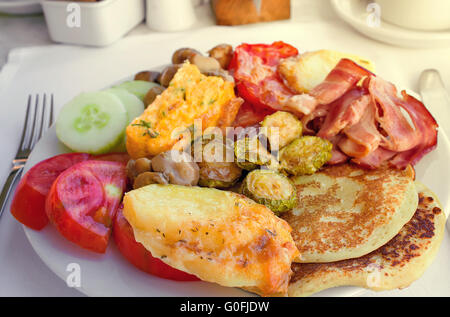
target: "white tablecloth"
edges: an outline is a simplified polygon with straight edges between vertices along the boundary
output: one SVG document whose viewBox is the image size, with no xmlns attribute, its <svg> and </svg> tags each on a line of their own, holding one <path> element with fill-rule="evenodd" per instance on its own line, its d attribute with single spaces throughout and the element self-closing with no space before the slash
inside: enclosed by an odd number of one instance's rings
<svg viewBox="0 0 450 317">
<path fill-rule="evenodd" d="M 138 35 L 124 39 L 109 47 L 99 49 L 58 45 L 17 49 L 11 52 L 7 63 L 0 73 L 0 143 L 2 147 L 0 159 L 0 181 L 4 181 L 19 142 L 28 93 L 54 93 L 57 109 L 79 92 L 100 89 L 142 70 L 168 63 L 172 52 L 179 47 L 191 46 L 204 51 L 219 43 L 264 42 L 269 43 L 276 40 L 282 40 L 294 45 L 302 51 L 326 48 L 355 53 L 373 59 L 379 75 L 397 84 L 399 88 L 417 89 L 418 76 L 424 68 L 435 68 L 440 69 L 445 83 L 450 82 L 450 49 L 430 50 L 413 50 L 393 47 L 367 39 L 336 18 L 329 11 L 323 12 L 306 7 L 303 15 L 295 20 L 302 23 L 285 22 L 239 27 L 212 27 L 181 33 Z M 32 249 L 24 234 L 22 228 L 7 211 L 0 220 L 0 296 L 80 296 L 77 291 L 69 288 L 46 267 Z M 447 232 L 437 260 L 421 279 L 405 290 L 380 293 L 368 292 L 364 296 L 450 296 L 450 240 Z M 450 125 L 450 118 L 443 118 L 436 114 L 441 124 Z M 318 23 L 316 17 L 323 13 L 327 18 Z"/>
</svg>

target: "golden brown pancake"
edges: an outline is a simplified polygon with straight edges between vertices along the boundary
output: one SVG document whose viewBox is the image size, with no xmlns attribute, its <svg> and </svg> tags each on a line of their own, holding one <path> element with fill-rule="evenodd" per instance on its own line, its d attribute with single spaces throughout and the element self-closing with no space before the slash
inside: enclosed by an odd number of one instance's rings
<svg viewBox="0 0 450 317">
<path fill-rule="evenodd" d="M 301 255 L 293 261 L 303 263 L 330 262 L 359 257 L 369 253 L 383 245 L 393 238 L 412 217 L 417 207 L 418 201 L 413 179 L 415 174 L 411 166 L 402 171 L 385 166 L 371 171 L 362 169 L 350 163 L 326 168 L 312 175 L 296 177 L 292 179 L 296 185 L 298 194 L 298 204 L 292 210 L 282 214 L 282 218 L 288 222 L 293 229 L 292 236 Z"/>
<path fill-rule="evenodd" d="M 311 263 L 305 264 L 295 263 L 291 266 L 294 273 L 291 279 L 288 294 L 292 296 L 307 296 L 325 289 L 338 286 L 350 285 L 363 287 L 378 291 L 406 287 L 420 277 L 436 256 L 444 234 L 446 217 L 437 198 L 430 190 L 420 183 L 416 183 L 419 200 L 419 205 L 413 217 L 401 230 L 396 236 L 385 245 L 374 251 L 362 257 L 330 263 Z"/>
</svg>

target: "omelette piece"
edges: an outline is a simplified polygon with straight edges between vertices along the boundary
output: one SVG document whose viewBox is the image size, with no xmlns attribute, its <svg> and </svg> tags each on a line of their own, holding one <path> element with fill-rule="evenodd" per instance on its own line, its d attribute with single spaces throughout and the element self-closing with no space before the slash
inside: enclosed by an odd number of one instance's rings
<svg viewBox="0 0 450 317">
<path fill-rule="evenodd" d="M 383 166 L 375 170 L 366 170 L 351 164 L 342 164 L 328 167 L 312 175 L 296 177 L 292 178 L 297 190 L 298 200 L 297 206 L 280 216 L 293 227 L 292 236 L 301 255 L 293 261 L 303 263 L 330 262 L 359 257 L 369 253 L 385 244 L 396 235 L 405 224 L 410 220 L 417 208 L 418 200 L 414 184 L 414 171 L 411 166 L 402 171 L 387 166 Z"/>
<path fill-rule="evenodd" d="M 141 116 L 132 121 L 126 130 L 126 145 L 129 155 L 135 159 L 142 157 L 154 156 L 162 152 L 170 150 L 180 139 L 185 131 L 193 126 L 201 124 L 202 131 L 209 127 L 215 127 L 224 128 L 231 125 L 234 120 L 243 101 L 235 96 L 233 82 L 225 81 L 220 77 L 203 75 L 196 66 L 186 62 L 176 73 L 168 88 L 149 105 Z"/>
<path fill-rule="evenodd" d="M 319 50 L 317 51 L 307 52 L 297 56 L 288 58 L 281 61 L 278 67 L 278 72 L 284 80 L 287 86 L 297 93 L 307 93 L 313 88 L 322 82 L 328 74 L 338 63 L 343 57 L 351 60 L 370 71 L 374 72 L 375 68 L 373 63 L 369 60 L 353 54 L 348 54 L 330 50 Z"/>
<path fill-rule="evenodd" d="M 387 290 L 406 287 L 419 278 L 431 264 L 437 253 L 444 235 L 446 218 L 438 199 L 431 191 L 422 184 L 416 182 L 416 187 L 419 198 L 419 205 L 413 217 L 401 230 L 396 236 L 385 245 L 363 257 L 331 263 L 303 264 L 295 263 L 292 267 L 294 274 L 291 279 L 288 296 L 307 296 L 328 288 L 347 285 L 358 286 L 378 291 Z"/>
<path fill-rule="evenodd" d="M 171 266 L 194 275 L 205 281 L 214 282 L 224 286 L 240 287 L 265 296 L 286 294 L 291 273 L 291 262 L 298 252 L 290 235 L 291 229 L 287 223 L 277 217 L 266 206 L 258 204 L 242 195 L 210 188 L 190 187 L 175 185 L 149 185 L 127 193 L 124 198 L 124 215 L 133 228 L 136 240 L 144 245 L 152 254 Z"/>
</svg>

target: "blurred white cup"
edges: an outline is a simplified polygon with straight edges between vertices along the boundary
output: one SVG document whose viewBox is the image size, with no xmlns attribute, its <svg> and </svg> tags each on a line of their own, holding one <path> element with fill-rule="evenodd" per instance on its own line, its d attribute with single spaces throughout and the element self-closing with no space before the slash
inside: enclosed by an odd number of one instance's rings
<svg viewBox="0 0 450 317">
<path fill-rule="evenodd" d="M 191 0 L 147 0 L 146 13 L 146 24 L 152 29 L 158 31 L 166 32 L 181 31 L 190 28 L 196 20 L 193 4 Z"/>
<path fill-rule="evenodd" d="M 374 0 L 381 6 L 381 18 L 387 22 L 400 26 L 413 29 L 424 30 L 441 30 L 450 29 L 450 0 Z"/>
</svg>

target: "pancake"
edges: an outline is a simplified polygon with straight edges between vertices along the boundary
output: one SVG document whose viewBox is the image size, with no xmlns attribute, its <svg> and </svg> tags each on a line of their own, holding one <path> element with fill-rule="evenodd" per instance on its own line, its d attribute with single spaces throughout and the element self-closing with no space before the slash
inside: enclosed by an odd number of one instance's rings
<svg viewBox="0 0 450 317">
<path fill-rule="evenodd" d="M 304 264 L 295 263 L 291 266 L 294 273 L 291 279 L 288 292 L 288 296 L 307 296 L 325 289 L 338 286 L 349 285 L 358 286 L 378 291 L 407 287 L 421 276 L 434 259 L 437 253 L 444 235 L 446 218 L 441 206 L 436 196 L 422 184 L 416 182 L 416 187 L 419 194 L 419 205 L 413 217 L 401 230 L 396 236 L 385 245 L 369 254 L 359 258 L 330 263 Z"/>
<path fill-rule="evenodd" d="M 380 247 L 392 239 L 411 218 L 417 208 L 418 200 L 414 184 L 414 171 L 411 166 L 402 171 L 385 166 L 370 171 L 362 169 L 352 164 L 345 164 L 328 167 L 313 175 L 296 177 L 292 179 L 297 188 L 298 196 L 298 203 L 296 207 L 281 216 L 293 227 L 292 236 L 301 254 L 293 261 L 303 263 L 330 262 L 363 256 Z"/>
</svg>

